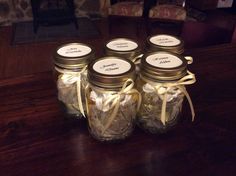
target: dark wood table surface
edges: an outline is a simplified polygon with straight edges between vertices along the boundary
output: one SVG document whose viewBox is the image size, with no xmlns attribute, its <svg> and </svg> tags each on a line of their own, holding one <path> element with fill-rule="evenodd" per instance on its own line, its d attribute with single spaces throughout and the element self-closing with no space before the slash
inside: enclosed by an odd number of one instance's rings
<svg viewBox="0 0 236 176">
<path fill-rule="evenodd" d="M 171 176 L 236 176 L 236 170 L 236 57 L 236 44 L 227 44 L 205 48 L 186 51 L 194 57 L 194 63 L 188 68 L 196 74 L 197 80 L 195 84 L 188 87 L 196 112 L 196 119 L 192 124 L 190 109 L 185 100 L 182 118 L 178 125 L 171 131 L 162 135 L 150 135 L 137 128 L 129 139 L 115 144 L 99 143 L 89 135 L 85 120 L 77 121 L 65 119 L 57 101 L 56 89 L 51 72 L 47 72 L 10 79 L 0 80 L 0 176 L 43 176 L 54 175 L 58 176 L 123 175 L 144 176 L 148 175 Z"/>
</svg>

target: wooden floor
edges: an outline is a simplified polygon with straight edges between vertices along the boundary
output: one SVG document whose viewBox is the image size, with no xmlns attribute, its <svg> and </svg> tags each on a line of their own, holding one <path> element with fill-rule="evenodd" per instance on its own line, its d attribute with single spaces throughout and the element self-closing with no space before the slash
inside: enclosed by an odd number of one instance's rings
<svg viewBox="0 0 236 176">
<path fill-rule="evenodd" d="M 103 47 L 104 43 L 110 39 L 117 37 L 128 37 L 135 40 L 144 48 L 145 41 L 148 35 L 146 31 L 144 23 L 139 31 L 139 36 L 136 35 L 136 26 L 132 22 L 118 21 L 113 26 L 111 34 L 108 29 L 108 23 L 106 19 L 102 19 L 94 21 L 101 33 L 99 37 L 92 39 L 81 39 L 77 38 L 68 40 L 61 40 L 50 42 L 33 43 L 18 45 L 11 45 L 12 33 L 12 27 L 0 27 L 0 79 L 2 79 L 35 73 L 39 72 L 48 71 L 52 69 L 52 56 L 54 51 L 56 47 L 64 43 L 69 42 L 81 42 L 86 43 L 93 46 L 96 53 L 96 57 L 99 57 L 103 55 Z M 201 47 L 223 43 L 228 42 L 232 42 L 228 35 L 229 30 L 222 27 L 217 27 L 213 25 L 209 24 L 192 22 L 185 22 L 182 31 L 180 35 L 184 40 L 186 44 L 186 48 L 192 48 Z M 165 26 L 157 26 L 152 30 L 152 34 L 163 33 L 176 33 L 175 28 L 168 26 L 168 30 Z M 230 30 L 230 36 L 232 33 Z"/>
</svg>

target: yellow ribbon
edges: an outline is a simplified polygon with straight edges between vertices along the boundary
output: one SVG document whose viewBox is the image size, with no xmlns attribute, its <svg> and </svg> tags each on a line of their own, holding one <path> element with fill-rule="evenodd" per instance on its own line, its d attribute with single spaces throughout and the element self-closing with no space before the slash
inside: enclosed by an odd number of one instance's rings
<svg viewBox="0 0 236 176">
<path fill-rule="evenodd" d="M 184 56 L 184 57 L 187 61 L 188 64 L 192 64 L 193 62 L 193 58 L 190 56 Z"/>
<path fill-rule="evenodd" d="M 105 126 L 104 125 L 103 133 L 109 128 L 114 119 L 117 114 L 119 108 L 121 96 L 123 94 L 128 94 L 137 93 L 139 95 L 137 108 L 138 110 L 141 104 L 141 96 L 139 92 L 135 89 L 133 89 L 134 83 L 135 82 L 131 79 L 128 79 L 124 84 L 122 87 L 121 91 L 116 94 L 111 95 L 105 102 L 104 104 L 105 106 L 112 102 L 111 109 L 114 108 L 112 113 L 109 119 L 109 120 Z"/>
<path fill-rule="evenodd" d="M 137 93 L 139 97 L 138 100 L 137 108 L 138 110 L 141 104 L 141 94 L 135 89 L 133 89 L 134 85 L 134 81 L 132 79 L 128 79 L 124 84 L 122 87 L 122 89 L 118 92 L 109 96 L 109 98 L 104 102 L 104 106 L 106 106 L 110 103 L 112 103 L 110 107 L 112 107 L 109 109 L 113 109 L 113 110 L 110 116 L 108 121 L 105 125 L 103 131 L 102 129 L 102 134 L 109 128 L 117 114 L 119 109 L 120 103 L 120 101 L 122 94 L 128 94 Z M 102 92 L 106 92 L 108 91 L 104 91 Z M 92 87 L 95 89 L 97 88 Z M 97 90 L 100 91 L 102 90 Z M 87 108 L 88 110 L 88 107 Z"/>
<path fill-rule="evenodd" d="M 65 77 L 64 75 L 60 78 L 65 82 L 70 82 L 70 84 L 72 84 L 76 81 L 77 98 L 79 109 L 82 115 L 85 117 L 85 114 L 82 101 L 81 88 L 81 75 L 87 68 L 87 66 L 86 66 L 79 72 L 70 72 L 70 71 L 68 72 L 60 70 L 59 72 L 65 72 L 63 73 L 67 75 Z M 74 81 L 69 81 L 71 80 L 76 80 Z"/>
<path fill-rule="evenodd" d="M 140 64 L 140 61 L 144 54 L 141 54 L 137 56 L 132 59 L 132 60 L 136 65 Z"/>
<path fill-rule="evenodd" d="M 163 99 L 161 113 L 161 121 L 165 126 L 166 118 L 166 114 L 167 96 L 168 92 L 171 87 L 175 87 L 179 89 L 186 97 L 190 106 L 192 117 L 192 121 L 194 121 L 195 114 L 193 106 L 193 104 L 189 95 L 187 91 L 184 86 L 184 85 L 188 85 L 192 84 L 196 82 L 196 79 L 194 74 L 188 71 L 187 70 L 187 75 L 182 78 L 176 82 L 162 83 L 157 84 L 159 85 L 153 85 L 151 82 L 151 84 L 159 94 L 163 95 Z M 161 87 L 162 89 L 164 86 L 165 90 L 163 91 L 159 91 Z M 150 81 L 147 81 L 145 78 L 146 82 L 150 83 Z M 140 78 L 144 79 L 143 77 Z"/>
</svg>

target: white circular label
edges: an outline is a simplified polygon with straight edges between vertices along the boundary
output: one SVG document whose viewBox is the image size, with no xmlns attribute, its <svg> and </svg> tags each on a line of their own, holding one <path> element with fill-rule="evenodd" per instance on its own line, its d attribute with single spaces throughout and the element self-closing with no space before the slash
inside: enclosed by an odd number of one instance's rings
<svg viewBox="0 0 236 176">
<path fill-rule="evenodd" d="M 120 59 L 106 59 L 98 61 L 93 65 L 93 69 L 97 72 L 102 74 L 111 75 L 115 75 L 124 73 L 130 70 L 131 66 L 132 65 L 128 62 Z"/>
<path fill-rule="evenodd" d="M 166 53 L 159 53 L 151 55 L 146 58 L 147 63 L 148 63 L 153 66 L 161 68 L 174 68 L 179 66 L 183 64 L 183 61 L 179 58 L 173 55 Z"/>
<path fill-rule="evenodd" d="M 78 44 L 71 44 L 66 46 L 65 46 L 61 48 L 57 51 L 58 54 L 65 57 L 79 57 L 84 56 L 90 53 L 93 50 L 89 47 L 84 45 Z"/>
<path fill-rule="evenodd" d="M 114 40 L 108 43 L 107 44 L 106 46 L 110 49 L 117 51 L 128 51 L 136 49 L 138 46 L 138 44 L 130 40 L 124 39 L 117 39 L 115 40 Z"/>
<path fill-rule="evenodd" d="M 180 40 L 174 37 L 167 35 L 156 35 L 158 36 L 154 36 L 150 38 L 150 42 L 156 45 L 165 46 L 175 46 L 180 44 L 181 42 Z"/>
</svg>

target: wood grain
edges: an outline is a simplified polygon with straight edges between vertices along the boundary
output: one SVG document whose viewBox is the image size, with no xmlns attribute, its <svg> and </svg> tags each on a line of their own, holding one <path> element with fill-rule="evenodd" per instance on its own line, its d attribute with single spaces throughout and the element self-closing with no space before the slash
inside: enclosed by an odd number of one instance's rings
<svg viewBox="0 0 236 176">
<path fill-rule="evenodd" d="M 7 176 L 47 176 L 55 175 L 59 176 L 110 175 L 116 176 L 121 175 L 133 175 L 137 176 L 150 175 L 177 176 L 189 175 L 194 176 L 220 176 L 224 175 L 234 176 L 236 171 L 236 107 L 236 95 L 235 91 L 236 73 L 236 44 L 226 44 L 207 48 L 189 50 L 185 53 L 194 56 L 194 62 L 189 69 L 196 74 L 197 83 L 188 87 L 189 92 L 193 101 L 196 113 L 196 121 L 191 124 L 191 116 L 187 101 L 184 105 L 183 118 L 174 130 L 162 135 L 150 135 L 136 128 L 133 134 L 129 139 L 119 143 L 113 144 L 100 143 L 90 136 L 87 129 L 86 120 L 68 120 L 60 109 L 57 99 L 55 85 L 53 81 L 51 72 L 44 72 L 0 80 L 0 175 Z"/>
</svg>

